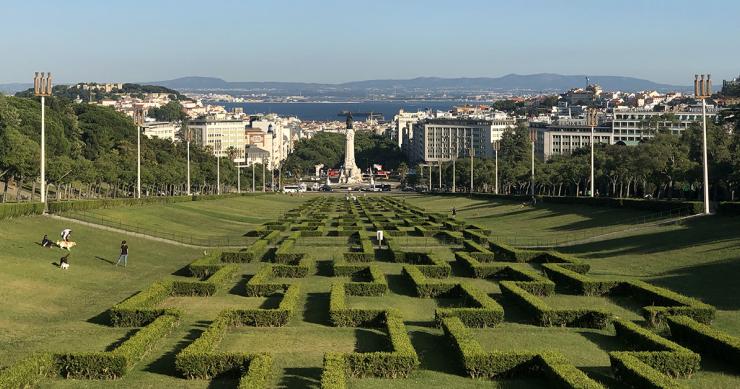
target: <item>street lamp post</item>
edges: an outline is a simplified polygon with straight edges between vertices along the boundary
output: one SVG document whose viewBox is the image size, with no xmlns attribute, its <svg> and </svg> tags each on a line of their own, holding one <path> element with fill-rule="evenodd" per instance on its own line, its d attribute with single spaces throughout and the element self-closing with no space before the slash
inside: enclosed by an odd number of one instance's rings
<svg viewBox="0 0 740 389">
<path fill-rule="evenodd" d="M 588 123 L 590 126 L 590 146 L 591 150 L 590 159 L 590 197 L 595 197 L 594 188 L 595 185 L 594 180 L 594 169 L 595 171 L 594 162 L 594 129 L 597 122 L 597 115 L 598 111 L 594 108 L 588 108 L 587 119 Z"/>
<path fill-rule="evenodd" d="M 704 183 L 703 187 L 704 205 L 704 214 L 710 214 L 709 199 L 709 187 L 708 164 L 707 139 L 706 114 L 706 98 L 711 96 L 711 75 L 707 74 L 705 80 L 705 76 L 703 73 L 700 80 L 699 75 L 695 75 L 694 85 L 695 93 L 695 97 L 701 99 L 702 105 L 703 133 L 702 132 L 703 146 L 702 154 L 703 158 L 703 177 Z"/>
<path fill-rule="evenodd" d="M 440 159 L 438 162 L 439 180 L 439 186 L 440 192 L 442 189 L 442 162 Z"/>
<path fill-rule="evenodd" d="M 241 193 L 241 181 L 240 177 L 241 165 L 237 165 L 237 169 L 238 173 L 237 178 L 237 191 L 240 195 Z"/>
<path fill-rule="evenodd" d="M 252 193 L 256 192 L 255 191 L 255 169 L 254 162 L 253 160 L 251 164 L 252 166 Z"/>
<path fill-rule="evenodd" d="M 216 151 L 217 163 L 217 189 L 216 194 L 219 195 L 221 194 L 220 177 L 220 154 L 221 146 L 219 142 L 218 144 L 218 150 Z"/>
<path fill-rule="evenodd" d="M 496 140 L 498 141 L 494 141 L 493 148 L 494 148 L 495 156 L 495 184 L 494 191 L 495 189 L 495 194 L 499 195 L 498 176 L 498 153 L 500 145 L 500 141 Z"/>
<path fill-rule="evenodd" d="M 46 196 L 45 157 L 45 97 L 52 95 L 52 78 L 51 73 L 36 72 L 34 78 L 34 95 L 40 97 L 41 107 L 41 136 L 40 141 L 41 145 L 40 166 L 40 188 L 41 192 L 40 197 L 41 201 L 44 205 L 44 211 L 46 211 L 46 206 L 47 200 Z"/>
<path fill-rule="evenodd" d="M 141 128 L 144 123 L 144 111 L 142 107 L 137 107 L 134 111 L 134 121 L 136 125 L 137 131 L 137 198 L 141 199 Z"/>
<path fill-rule="evenodd" d="M 266 192 L 266 188 L 265 171 L 265 159 L 263 155 L 262 162 L 262 191 L 265 192 Z"/>
<path fill-rule="evenodd" d="M 191 194 L 191 186 L 190 165 L 190 149 L 191 135 L 192 137 L 191 131 L 187 126 L 186 122 L 185 124 L 186 128 L 186 137 L 187 159 L 187 195 L 190 196 Z"/>
<path fill-rule="evenodd" d="M 272 135 L 271 150 L 270 158 L 271 160 L 271 191 L 274 192 L 275 190 L 275 180 L 274 173 L 275 167 L 274 169 L 275 163 L 275 144 L 276 134 L 273 128 L 273 124 L 269 124 L 267 133 Z"/>
<path fill-rule="evenodd" d="M 535 147 L 536 133 L 533 129 L 531 132 L 530 130 L 531 146 L 531 184 L 530 182 L 531 190 L 531 194 L 534 199 L 535 193 Z"/>
</svg>

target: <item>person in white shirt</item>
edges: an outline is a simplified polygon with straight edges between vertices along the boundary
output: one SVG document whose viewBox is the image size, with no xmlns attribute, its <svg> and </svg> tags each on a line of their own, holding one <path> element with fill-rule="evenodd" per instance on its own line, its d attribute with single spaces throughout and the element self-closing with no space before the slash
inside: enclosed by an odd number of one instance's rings
<svg viewBox="0 0 740 389">
<path fill-rule="evenodd" d="M 69 240 L 72 230 L 68 228 L 65 228 L 61 233 L 62 240 L 66 241 L 70 241 Z"/>
</svg>

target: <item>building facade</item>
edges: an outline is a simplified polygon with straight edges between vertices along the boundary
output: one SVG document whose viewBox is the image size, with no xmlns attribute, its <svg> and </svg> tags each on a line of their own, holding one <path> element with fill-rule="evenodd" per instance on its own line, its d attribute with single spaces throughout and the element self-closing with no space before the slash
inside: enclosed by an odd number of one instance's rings
<svg viewBox="0 0 740 389">
<path fill-rule="evenodd" d="M 485 158 L 494 156 L 491 135 L 492 122 L 485 120 L 463 119 L 427 119 L 413 125 L 413 139 L 408 155 L 412 161 L 427 163 L 431 162 L 448 161 L 458 158 L 469 156 L 472 148 L 475 156 Z"/>
<path fill-rule="evenodd" d="M 535 142 L 535 155 L 543 160 L 547 160 L 556 155 L 569 155 L 575 150 L 579 148 L 589 147 L 591 143 L 591 128 L 587 123 L 585 118 L 580 118 L 572 119 L 561 119 L 552 124 L 533 122 L 529 122 L 530 129 L 534 131 L 536 135 Z M 593 139 L 594 144 L 614 144 L 611 126 L 606 124 L 595 125 Z"/>
<path fill-rule="evenodd" d="M 204 147 L 210 147 L 215 156 L 224 157 L 229 157 L 228 150 L 233 147 L 235 151 L 233 162 L 244 162 L 245 158 L 245 147 L 246 143 L 245 134 L 246 122 L 242 120 L 229 119 L 212 116 L 204 116 L 193 120 L 188 123 L 192 136 L 192 141 Z"/>
<path fill-rule="evenodd" d="M 694 123 L 701 123 L 702 119 L 701 107 L 696 108 L 691 108 L 687 111 L 674 112 L 664 111 L 652 111 L 636 109 L 615 109 L 613 113 L 612 129 L 614 138 L 612 143 L 622 142 L 628 145 L 638 143 L 640 140 L 652 138 L 657 129 L 663 132 L 669 132 L 675 135 L 679 135 L 686 129 Z M 707 120 L 712 120 L 717 113 L 716 107 L 707 107 Z"/>
<path fill-rule="evenodd" d="M 144 135 L 149 138 L 157 138 L 170 140 L 173 143 L 176 139 L 176 135 L 180 129 L 180 125 L 172 122 L 147 122 L 142 126 L 143 134 Z"/>
</svg>

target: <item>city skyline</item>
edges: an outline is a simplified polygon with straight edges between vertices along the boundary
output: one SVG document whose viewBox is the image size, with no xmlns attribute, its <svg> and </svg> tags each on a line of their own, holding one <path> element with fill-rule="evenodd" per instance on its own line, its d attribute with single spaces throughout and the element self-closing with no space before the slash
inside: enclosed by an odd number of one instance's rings
<svg viewBox="0 0 740 389">
<path fill-rule="evenodd" d="M 100 81 L 142 82 L 167 80 L 185 76 L 210 76 L 232 81 L 272 81 L 334 83 L 378 79 L 405 79 L 419 77 L 496 77 L 511 73 L 525 74 L 544 73 L 630 76 L 668 84 L 689 85 L 694 72 L 710 72 L 717 81 L 737 76 L 740 51 L 734 37 L 740 35 L 740 27 L 732 23 L 717 23 L 721 14 L 735 14 L 740 8 L 738 4 L 709 0 L 699 9 L 688 1 L 621 2 L 619 8 L 606 9 L 598 4 L 581 1 L 558 4 L 536 2 L 526 8 L 515 5 L 472 1 L 461 7 L 457 3 L 411 1 L 398 4 L 387 1 L 361 3 L 323 2 L 321 6 L 299 2 L 244 3 L 231 1 L 204 4 L 196 1 L 113 4 L 80 1 L 70 5 L 45 1 L 33 6 L 18 2 L 6 6 L 2 21 L 7 31 L 24 31 L 3 43 L 5 56 L 0 83 L 29 82 L 33 70 L 45 70 L 53 72 L 56 82 Z M 712 31 L 697 29 L 696 25 L 710 26 Z"/>
</svg>

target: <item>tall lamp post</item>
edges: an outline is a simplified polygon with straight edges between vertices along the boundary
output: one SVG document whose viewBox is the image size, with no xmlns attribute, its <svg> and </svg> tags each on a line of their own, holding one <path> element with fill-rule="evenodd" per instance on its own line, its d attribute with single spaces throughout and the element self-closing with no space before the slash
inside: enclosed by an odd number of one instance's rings
<svg viewBox="0 0 740 389">
<path fill-rule="evenodd" d="M 704 183 L 703 187 L 704 203 L 704 212 L 706 215 L 710 214 L 709 201 L 709 186 L 708 163 L 707 140 L 706 113 L 706 98 L 711 96 L 712 92 L 711 81 L 711 75 L 707 74 L 705 80 L 705 75 L 703 73 L 700 80 L 699 75 L 695 75 L 694 85 L 695 97 L 702 100 L 702 105 L 703 133 L 702 135 L 703 143 L 703 148 L 702 152 L 703 156 L 703 177 Z"/>
<path fill-rule="evenodd" d="M 590 127 L 590 192 L 590 197 L 594 198 L 595 194 L 594 187 L 595 186 L 594 179 L 595 179 L 594 174 L 595 167 L 594 164 L 594 130 L 597 123 L 597 117 L 598 111 L 594 108 L 589 108 L 587 114 L 587 123 Z"/>
<path fill-rule="evenodd" d="M 273 124 L 269 124 L 267 133 L 272 136 L 271 149 L 270 159 L 271 167 L 271 191 L 274 192 L 275 190 L 275 179 L 274 175 L 275 165 L 275 146 L 276 134 L 273 128 Z"/>
<path fill-rule="evenodd" d="M 144 123 L 144 111 L 142 107 L 137 107 L 134 111 L 134 121 L 136 125 L 137 129 L 137 198 L 141 199 L 141 129 Z"/>
<path fill-rule="evenodd" d="M 191 187 L 190 164 L 190 144 L 192 135 L 191 130 L 187 127 L 187 123 L 185 121 L 185 130 L 187 131 L 185 135 L 186 137 L 187 159 L 187 195 L 190 196 L 191 194 Z"/>
<path fill-rule="evenodd" d="M 262 160 L 262 192 L 266 192 L 266 188 L 265 169 L 265 158 L 263 155 Z"/>
<path fill-rule="evenodd" d="M 252 166 L 252 193 L 256 192 L 255 191 L 255 167 L 254 162 L 253 160 L 251 164 Z"/>
<path fill-rule="evenodd" d="M 45 159 L 45 97 L 52 95 L 52 78 L 51 73 L 36 72 L 34 78 L 34 95 L 40 97 L 41 107 L 41 136 L 40 141 L 41 145 L 40 166 L 40 188 L 41 192 L 40 197 L 41 201 L 44 205 L 46 211 L 46 194 Z"/>
<path fill-rule="evenodd" d="M 470 149 L 469 147 L 470 161 L 470 193 L 472 194 L 474 190 L 474 154 L 473 139 L 473 133 L 471 128 L 470 137 Z"/>
<path fill-rule="evenodd" d="M 216 194 L 219 195 L 221 194 L 220 177 L 220 161 L 221 145 L 220 141 L 217 143 L 218 147 L 216 151 L 217 163 L 217 189 Z"/>
<path fill-rule="evenodd" d="M 535 195 L 535 147 L 536 135 L 536 131 L 534 130 L 530 130 L 531 150 L 531 193 L 533 199 Z"/>
<path fill-rule="evenodd" d="M 500 145 L 500 142 L 501 141 L 497 140 L 493 142 L 493 147 L 495 154 L 495 184 L 494 191 L 495 189 L 495 194 L 499 195 L 498 176 L 498 153 Z"/>
</svg>

